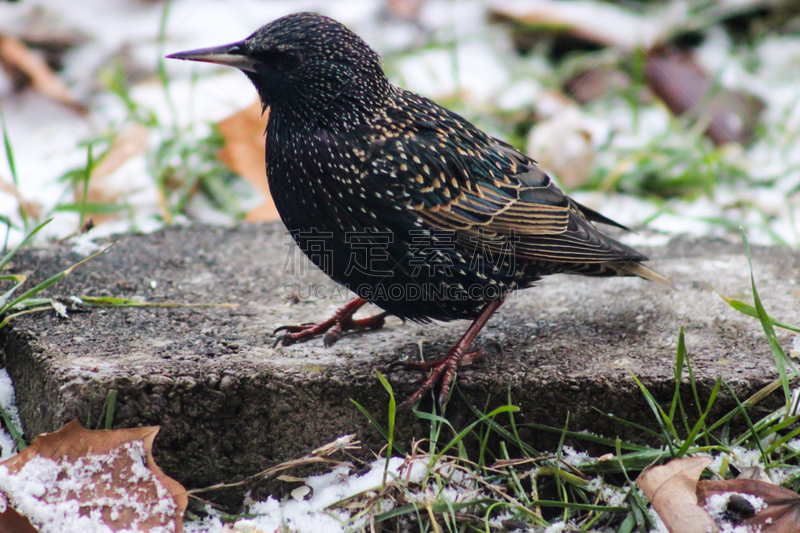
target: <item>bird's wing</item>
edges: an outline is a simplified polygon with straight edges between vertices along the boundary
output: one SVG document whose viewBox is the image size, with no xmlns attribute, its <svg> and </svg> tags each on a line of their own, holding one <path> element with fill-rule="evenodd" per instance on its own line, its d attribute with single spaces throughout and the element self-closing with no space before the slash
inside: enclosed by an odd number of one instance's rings
<svg viewBox="0 0 800 533">
<path fill-rule="evenodd" d="M 458 245 L 474 250 L 476 242 L 485 242 L 491 249 L 511 240 L 517 258 L 562 263 L 597 263 L 646 260 L 644 256 L 599 232 L 590 221 L 619 225 L 568 198 L 532 160 L 509 145 L 488 136 L 459 116 L 420 97 L 404 92 L 402 104 L 391 111 L 394 115 L 373 143 L 372 158 L 380 159 L 390 188 L 402 188 L 407 208 L 429 225 L 441 230 L 455 230 Z"/>
</svg>

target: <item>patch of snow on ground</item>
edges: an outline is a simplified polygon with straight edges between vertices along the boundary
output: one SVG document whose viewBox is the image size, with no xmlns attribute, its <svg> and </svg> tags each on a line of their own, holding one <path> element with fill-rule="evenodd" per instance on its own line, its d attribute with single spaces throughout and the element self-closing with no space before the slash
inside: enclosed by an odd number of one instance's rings
<svg viewBox="0 0 800 533">
<path fill-rule="evenodd" d="M 627 486 L 623 488 L 606 485 L 600 476 L 591 478 L 585 489 L 591 492 L 600 493 L 603 500 L 610 506 L 622 506 L 627 498 L 630 489 Z"/>
<path fill-rule="evenodd" d="M 648 507 L 648 513 L 652 523 L 654 527 L 650 529 L 649 533 L 670 533 L 666 526 L 663 522 L 660 517 L 652 507 Z"/>
<path fill-rule="evenodd" d="M 561 533 L 565 531 L 568 525 L 562 521 L 558 521 L 550 524 L 544 531 L 544 533 Z"/>
<path fill-rule="evenodd" d="M 567 445 L 562 446 L 561 459 L 566 462 L 566 463 L 576 467 L 591 463 L 594 461 L 586 452 L 579 452 Z"/>
<path fill-rule="evenodd" d="M 720 527 L 721 533 L 754 533 L 760 529 L 743 525 L 732 525 L 729 521 L 725 519 L 725 515 L 731 496 L 736 495 L 741 497 L 748 501 L 753 507 L 756 514 L 769 506 L 762 498 L 751 494 L 731 492 L 726 493 L 716 494 L 711 495 L 707 500 L 705 506 L 706 510 Z"/>
<path fill-rule="evenodd" d="M 427 458 L 407 460 L 395 457 L 389 461 L 388 470 L 384 459 L 374 460 L 368 472 L 360 475 L 350 475 L 348 467 L 340 467 L 326 474 L 310 477 L 305 480 L 306 485 L 312 489 L 312 496 L 307 500 L 296 500 L 290 497 L 281 502 L 271 496 L 264 501 L 254 503 L 249 506 L 248 513 L 256 516 L 246 519 L 257 528 L 266 531 L 280 530 L 283 525 L 298 533 L 334 533 L 357 530 L 365 524 L 363 517 L 354 520 L 350 510 L 330 507 L 338 502 L 360 494 L 376 493 L 381 487 L 386 469 L 386 483 L 398 482 L 405 486 L 420 483 L 425 480 L 429 467 Z M 467 475 L 462 471 L 444 462 L 431 469 L 430 475 L 436 475 L 449 481 L 442 489 L 432 482 L 418 492 L 404 495 L 409 501 L 442 500 L 451 503 L 469 501 L 480 497 Z M 387 498 L 378 503 L 375 512 L 385 512 L 391 510 L 394 504 Z M 207 529 L 192 529 L 197 533 L 214 533 L 214 524 Z"/>
<path fill-rule="evenodd" d="M 343 509 L 328 509 L 332 504 L 357 494 L 380 489 L 384 474 L 385 460 L 380 459 L 373 462 L 370 470 L 361 476 L 350 476 L 348 467 L 340 467 L 329 473 L 308 478 L 305 483 L 314 490 L 310 499 L 303 501 L 288 499 L 281 502 L 270 496 L 267 500 L 251 504 L 248 512 L 257 516 L 250 519 L 261 529 L 265 531 L 279 530 L 284 525 L 299 533 L 317 533 L 323 531 L 330 533 L 343 532 L 359 525 L 350 523 L 351 511 Z M 404 460 L 400 458 L 393 458 L 389 461 L 387 482 L 402 474 L 401 470 Z M 381 504 L 381 510 L 387 511 L 392 508 L 392 503 L 387 500 Z"/>
<path fill-rule="evenodd" d="M 724 460 L 727 459 L 729 464 L 735 466 L 739 471 L 751 467 L 757 467 L 763 464 L 761 454 L 758 449 L 747 449 L 740 446 L 734 446 L 731 450 L 729 454 L 720 454 L 713 457 L 713 461 L 707 468 L 716 474 L 720 474 L 720 469 Z M 699 455 L 708 455 L 703 453 L 698 454 Z"/>
<path fill-rule="evenodd" d="M 781 485 L 789 479 L 794 478 L 800 473 L 800 467 L 792 466 L 790 467 L 786 467 L 770 468 L 768 472 L 769 479 L 774 484 Z"/>
<path fill-rule="evenodd" d="M 0 371 L 0 404 L 5 412 L 9 417 L 13 425 L 22 433 L 24 429 L 22 426 L 15 401 L 15 395 L 12 381 L 6 369 L 2 368 Z M 0 432 L 0 446 L 2 449 L 0 453 L 0 460 L 6 460 L 16 453 L 15 445 L 13 439 L 4 427 Z"/>
<path fill-rule="evenodd" d="M 219 517 L 215 516 L 213 511 L 209 506 L 206 510 L 210 515 L 200 520 L 192 521 L 184 521 L 183 526 L 183 533 L 218 533 L 222 531 L 223 525 Z"/>
</svg>

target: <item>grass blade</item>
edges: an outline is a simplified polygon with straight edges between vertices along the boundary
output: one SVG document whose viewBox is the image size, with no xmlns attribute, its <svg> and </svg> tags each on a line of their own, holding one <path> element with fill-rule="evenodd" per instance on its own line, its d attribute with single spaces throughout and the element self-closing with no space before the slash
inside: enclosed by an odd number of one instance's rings
<svg viewBox="0 0 800 533">
<path fill-rule="evenodd" d="M 78 229 L 79 232 L 84 228 L 86 211 L 89 189 L 89 183 L 94 165 L 92 146 L 90 143 L 87 152 L 87 161 L 83 179 L 83 187 L 80 211 L 80 219 Z"/>
<path fill-rule="evenodd" d="M 44 221 L 28 234 L 22 242 L 4 256 L 0 261 L 0 272 L 4 269 L 18 251 L 25 245 L 29 242 L 32 237 L 53 220 L 52 218 L 51 218 Z"/>
<path fill-rule="evenodd" d="M 10 416 L 3 406 L 0 404 L 0 415 L 2 416 L 4 423 L 6 429 L 14 441 L 19 452 L 23 451 L 27 447 L 27 443 L 24 440 L 20 429 L 16 427 Z"/>
<path fill-rule="evenodd" d="M 644 395 L 647 402 L 653 412 L 660 427 L 667 446 L 669 447 L 670 453 L 674 453 L 672 437 L 679 438 L 671 421 L 667 415 L 663 410 L 649 391 L 639 379 L 635 375 L 631 374 L 636 383 Z"/>
<path fill-rule="evenodd" d="M 758 295 L 753 272 L 751 250 L 745 231 L 742 228 L 742 237 L 750 271 L 751 283 L 755 307 L 771 349 L 779 374 L 784 393 L 788 410 L 791 399 L 791 392 L 789 384 L 788 376 L 785 365 L 788 362 L 790 366 L 794 366 L 792 362 L 785 353 L 776 336 L 772 322 L 765 310 Z"/>
<path fill-rule="evenodd" d="M 382 487 L 386 487 L 386 480 L 393 449 L 394 437 L 394 431 L 396 411 L 396 402 L 391 384 L 388 381 L 380 372 L 375 370 L 379 380 L 389 395 L 388 427 L 388 431 L 386 459 L 382 481 Z"/>
<path fill-rule="evenodd" d="M 40 292 L 46 288 L 56 283 L 71 273 L 72 271 L 107 251 L 116 244 L 112 242 L 112 244 L 103 249 L 75 264 L 63 271 L 58 273 L 25 292 L 3 308 L 0 312 L 5 312 L 34 295 Z"/>
<path fill-rule="evenodd" d="M 117 393 L 117 389 L 110 389 L 107 398 L 106 414 L 105 419 L 105 429 L 108 430 L 112 429 Z"/>
<path fill-rule="evenodd" d="M 19 185 L 18 176 L 9 135 L 7 129 L 4 116 L 0 108 L 0 123 L 2 127 L 4 146 L 8 164 L 15 190 L 18 191 Z M 27 213 L 21 201 L 19 202 L 19 213 L 22 219 L 24 227 L 27 229 L 28 220 L 27 217 Z"/>
<path fill-rule="evenodd" d="M 389 433 L 378 421 L 375 417 L 354 399 L 350 399 L 351 403 L 359 410 L 378 432 L 384 440 L 389 441 Z M 400 444 L 395 442 L 393 445 L 397 452 L 405 455 L 406 453 L 405 449 Z"/>
<path fill-rule="evenodd" d="M 734 309 L 746 315 L 760 320 L 761 318 L 757 308 L 744 302 L 725 296 L 712 288 L 713 291 L 725 301 Z M 792 326 L 778 321 L 770 317 L 767 317 L 769 321 L 773 326 L 797 333 L 800 333 L 800 327 Z"/>
<path fill-rule="evenodd" d="M 480 423 L 493 418 L 502 413 L 511 412 L 519 412 L 519 407 L 506 405 L 497 408 L 468 425 L 465 429 L 458 433 L 455 438 L 445 445 L 439 453 L 434 456 L 433 461 L 435 463 L 451 448 L 461 442 L 464 437 L 471 432 L 474 427 Z"/>
</svg>

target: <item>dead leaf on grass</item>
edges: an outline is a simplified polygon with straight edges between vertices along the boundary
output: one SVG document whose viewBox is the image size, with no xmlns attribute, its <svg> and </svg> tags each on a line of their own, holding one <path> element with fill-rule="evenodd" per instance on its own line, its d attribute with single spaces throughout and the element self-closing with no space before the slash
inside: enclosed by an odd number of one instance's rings
<svg viewBox="0 0 800 533">
<path fill-rule="evenodd" d="M 0 179 L 0 192 L 6 193 L 14 197 L 18 202 L 20 211 L 24 211 L 28 215 L 36 219 L 40 219 L 41 215 L 41 205 L 37 202 L 25 199 L 18 190 L 16 186 Z"/>
<path fill-rule="evenodd" d="M 718 145 L 730 142 L 745 144 L 752 140 L 754 130 L 758 124 L 758 117 L 764 105 L 757 97 L 715 86 L 715 82 L 694 60 L 690 53 L 673 50 L 660 50 L 648 55 L 645 70 L 646 79 L 649 87 L 661 98 L 675 115 L 688 114 L 698 120 L 709 122 L 705 134 Z"/>
<path fill-rule="evenodd" d="M 412 21 L 417 18 L 424 4 L 421 0 L 388 0 L 386 7 L 392 15 L 406 21 Z"/>
<path fill-rule="evenodd" d="M 667 528 L 672 533 L 699 533 L 718 532 L 719 528 L 710 515 L 698 505 L 697 485 L 701 472 L 713 461 L 708 457 L 690 457 L 692 458 L 675 459 L 664 465 L 647 470 L 638 477 L 637 483 Z"/>
<path fill-rule="evenodd" d="M 582 104 L 592 101 L 599 98 L 612 91 L 620 91 L 625 88 L 630 87 L 631 83 L 630 77 L 621 71 L 611 68 L 595 67 L 579 71 L 574 75 L 564 82 L 563 90 L 569 96 L 573 98 Z"/>
<path fill-rule="evenodd" d="M 107 205 L 115 205 L 121 197 L 135 193 L 137 186 L 127 180 L 114 179 L 111 175 L 129 160 L 144 153 L 147 149 L 149 136 L 149 131 L 144 125 L 137 123 L 131 123 L 120 132 L 111 143 L 109 149 L 93 169 L 89 182 L 89 188 L 86 200 L 88 204 Z M 91 215 L 95 225 L 105 221 L 119 218 L 119 213 L 108 213 L 98 212 Z M 74 189 L 75 198 L 84 199 L 84 181 L 77 180 Z"/>
<path fill-rule="evenodd" d="M 0 518 L 0 527 L 3 531 L 7 531 L 17 533 L 38 533 L 36 529 L 26 517 L 22 515 L 9 505 L 5 497 L 0 493 Z"/>
<path fill-rule="evenodd" d="M 86 114 L 88 110 L 86 106 L 77 101 L 71 94 L 66 85 L 49 67 L 43 58 L 30 50 L 24 43 L 14 37 L 0 34 L 0 64 L 7 69 L 15 70 L 22 73 L 30 79 L 31 86 L 42 95 L 59 102 L 82 114 Z"/>
<path fill-rule="evenodd" d="M 737 517 L 732 513 L 728 513 L 733 525 L 741 525 L 752 526 L 754 531 L 759 530 L 763 533 L 794 533 L 800 530 L 800 495 L 793 491 L 775 484 L 753 479 L 733 479 L 735 480 L 705 481 L 699 481 L 697 490 L 698 499 L 701 505 L 707 506 L 714 496 L 730 499 L 731 493 L 751 495 L 762 499 L 767 506 L 761 509 L 754 509 L 750 512 L 743 513 L 739 512 Z M 726 502 L 722 502 L 730 510 L 730 505 Z"/>
<path fill-rule="evenodd" d="M 265 200 L 261 205 L 248 213 L 246 219 L 252 222 L 277 220 L 279 216 L 271 197 L 267 180 L 265 168 L 265 139 L 264 135 L 269 115 L 269 109 L 262 115 L 260 102 L 256 101 L 253 105 L 221 121 L 217 126 L 225 141 L 225 145 L 217 154 L 219 160 L 230 169 L 241 176 L 257 188 Z"/>
<path fill-rule="evenodd" d="M 145 152 L 146 152 L 149 135 L 148 129 L 144 125 L 137 123 L 132 123 L 121 132 L 112 142 L 108 151 L 101 160 L 94 168 L 92 174 L 93 179 L 101 178 L 111 174 L 130 159 Z"/>
<path fill-rule="evenodd" d="M 91 517 L 101 521 L 114 531 L 129 530 L 146 532 L 158 528 L 170 528 L 179 533 L 182 529 L 182 518 L 188 499 L 185 489 L 176 481 L 166 476 L 154 462 L 151 452 L 152 444 L 159 427 L 98 431 L 84 430 L 77 421 L 73 421 L 57 432 L 41 435 L 25 450 L 0 464 L 0 492 L 15 509 L 39 527 L 61 514 L 67 517 Z M 0 518 L 0 531 L 16 531 L 5 519 L 5 513 Z M 69 530 L 65 522 L 63 531 Z"/>
</svg>

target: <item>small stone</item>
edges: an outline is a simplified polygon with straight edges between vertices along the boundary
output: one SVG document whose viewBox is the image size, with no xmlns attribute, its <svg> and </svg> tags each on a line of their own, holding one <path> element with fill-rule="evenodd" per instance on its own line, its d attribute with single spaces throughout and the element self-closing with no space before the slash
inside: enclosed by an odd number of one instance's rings
<svg viewBox="0 0 800 533">
<path fill-rule="evenodd" d="M 313 489 L 306 485 L 298 487 L 291 491 L 292 498 L 299 502 L 300 501 L 309 500 L 313 493 Z"/>
</svg>

